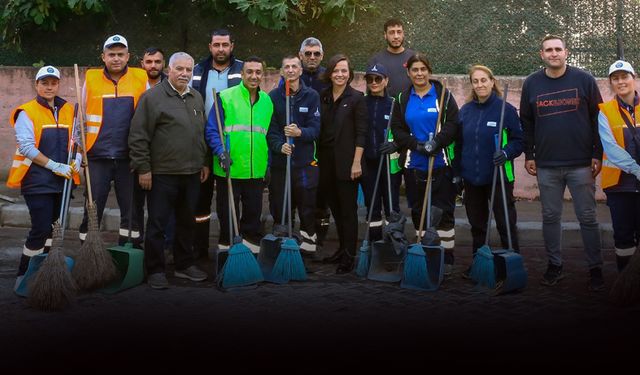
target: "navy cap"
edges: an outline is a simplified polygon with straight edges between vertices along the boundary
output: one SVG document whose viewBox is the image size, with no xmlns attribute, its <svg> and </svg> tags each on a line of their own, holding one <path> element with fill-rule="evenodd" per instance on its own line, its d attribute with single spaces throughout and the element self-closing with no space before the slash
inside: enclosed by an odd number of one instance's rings
<svg viewBox="0 0 640 375">
<path fill-rule="evenodd" d="M 388 73 L 386 68 L 385 68 L 383 64 L 379 63 L 376 63 L 376 64 L 369 66 L 366 72 L 365 76 L 368 75 L 378 75 L 383 77 L 386 78 L 388 77 Z"/>
</svg>

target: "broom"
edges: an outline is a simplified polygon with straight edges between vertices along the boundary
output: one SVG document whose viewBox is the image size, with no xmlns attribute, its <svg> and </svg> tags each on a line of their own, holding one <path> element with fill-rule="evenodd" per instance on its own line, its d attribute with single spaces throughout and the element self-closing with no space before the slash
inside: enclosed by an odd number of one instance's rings
<svg viewBox="0 0 640 375">
<path fill-rule="evenodd" d="M 70 191 L 73 179 L 65 179 L 63 187 L 63 192 L 59 218 L 53 225 L 52 234 L 52 246 L 35 277 L 29 287 L 29 292 L 27 303 L 38 310 L 51 311 L 61 310 L 72 302 L 77 288 L 75 283 L 67 266 L 62 246 L 64 231 L 64 226 L 68 210 Z M 67 162 L 69 165 L 72 153 L 75 151 L 75 146 L 68 153 Z M 78 109 L 76 104 L 74 111 L 77 115 Z M 74 129 L 76 124 L 74 120 Z"/>
<path fill-rule="evenodd" d="M 292 235 L 292 225 L 291 186 L 291 156 L 290 153 L 287 157 L 285 184 L 286 203 L 283 204 L 282 225 L 284 225 L 285 213 L 285 209 L 288 210 L 288 237 L 281 243 L 281 248 L 272 270 L 272 274 L 274 279 L 285 283 L 291 280 L 302 281 L 306 280 L 306 269 L 301 255 L 299 246 Z M 285 80 L 285 100 L 286 110 L 285 108 L 286 117 L 285 121 L 287 125 L 291 123 L 290 106 L 290 84 L 289 80 Z M 287 143 L 291 145 L 291 139 L 287 136 Z"/>
<path fill-rule="evenodd" d="M 491 224 L 497 179 L 498 171 L 502 172 L 502 168 L 494 167 L 489 206 L 489 213 L 486 231 L 485 244 L 479 248 L 474 256 L 470 274 L 471 279 L 476 282 L 478 286 L 485 286 L 490 289 L 494 289 L 496 285 L 494 258 L 493 254 L 489 245 Z M 497 136 L 496 149 L 501 147 L 502 132 L 504 120 L 505 108 L 507 100 L 508 90 L 508 85 L 505 85 L 504 94 Z M 511 249 L 511 238 L 510 231 L 508 231 L 509 246 Z M 504 194 L 504 183 L 501 172 L 501 184 Z M 506 211 L 506 199 L 505 202 L 505 215 L 508 215 Z M 509 223 L 507 218 L 506 224 L 508 227 Z"/>
<path fill-rule="evenodd" d="M 374 202 L 377 196 L 377 192 L 383 163 L 386 158 L 387 164 L 387 181 L 389 185 L 388 189 L 390 195 L 389 161 L 389 157 L 381 154 L 377 173 L 367 219 L 367 226 L 364 239 L 359 251 L 359 257 L 356 269 L 356 274 L 360 277 L 366 277 L 368 273 L 370 265 L 371 257 L 370 245 L 369 241 L 370 235 L 370 225 L 372 217 Z M 391 119 L 395 102 L 395 98 L 392 98 L 392 102 L 386 132 L 386 134 L 389 134 Z M 389 199 L 389 205 L 391 208 L 391 199 Z"/>
<path fill-rule="evenodd" d="M 229 221 L 230 239 L 232 239 L 232 245 L 229 250 L 227 258 L 219 276 L 219 284 L 225 289 L 235 287 L 249 286 L 265 280 L 264 279 L 262 272 L 256 259 L 250 249 L 242 243 L 242 239 L 239 235 L 238 230 L 237 216 L 236 215 L 232 184 L 229 169 L 226 176 L 228 192 L 229 210 L 232 219 Z M 223 147 L 223 151 L 227 151 L 224 136 L 222 129 L 216 90 L 213 88 L 214 107 L 220 139 Z"/>
<path fill-rule="evenodd" d="M 636 247 L 636 251 L 626 266 L 616 279 L 610 292 L 610 299 L 615 305 L 622 306 L 631 306 L 640 302 L 640 250 Z"/>
<path fill-rule="evenodd" d="M 85 168 L 86 188 L 88 195 L 87 207 L 88 221 L 88 229 L 86 238 L 80 249 L 79 253 L 75 260 L 75 265 L 73 271 L 73 276 L 78 286 L 82 290 L 91 290 L 106 286 L 111 281 L 117 276 L 117 268 L 110 254 L 105 248 L 100 235 L 97 214 L 97 209 L 93 200 L 90 178 L 89 167 L 86 148 L 86 139 L 84 126 L 84 115 L 79 80 L 78 66 L 74 63 L 75 81 L 77 100 L 79 107 L 79 119 L 78 123 L 80 127 L 83 157 L 86 164 Z"/>
<path fill-rule="evenodd" d="M 430 208 L 431 206 L 430 198 L 431 194 L 433 167 L 435 160 L 435 156 L 430 156 L 429 160 L 425 194 L 424 196 L 420 221 L 418 229 L 417 242 L 409 247 L 404 263 L 402 284 L 410 288 L 423 289 L 431 289 L 429 278 L 428 279 L 426 254 L 421 244 L 423 227 L 425 223 L 425 215 L 428 209 L 427 222 L 427 227 L 430 228 L 431 220 Z M 442 113 L 444 110 L 444 96 L 446 89 L 444 83 L 440 98 L 440 111 L 439 109 L 436 125 L 436 134 L 439 130 Z M 429 140 L 433 139 L 433 133 L 429 133 Z"/>
</svg>

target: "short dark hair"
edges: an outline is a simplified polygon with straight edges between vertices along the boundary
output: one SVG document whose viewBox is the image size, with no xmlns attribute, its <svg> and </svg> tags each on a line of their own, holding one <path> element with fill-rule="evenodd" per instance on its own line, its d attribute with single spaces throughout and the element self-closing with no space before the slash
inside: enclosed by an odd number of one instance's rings
<svg viewBox="0 0 640 375">
<path fill-rule="evenodd" d="M 230 42 L 234 44 L 235 40 L 229 30 L 222 28 L 218 28 L 220 29 L 216 29 L 210 32 L 209 40 L 211 41 L 214 36 L 229 36 Z"/>
<path fill-rule="evenodd" d="M 327 65 L 326 71 L 324 73 L 321 78 L 321 82 L 328 84 L 332 86 L 331 75 L 335 68 L 337 64 L 341 61 L 346 61 L 348 65 L 349 69 L 349 78 L 347 82 L 347 86 L 351 83 L 354 77 L 354 72 L 353 67 L 349 58 L 344 54 L 337 54 L 332 56 Z"/>
<path fill-rule="evenodd" d="M 407 71 L 411 68 L 413 64 L 417 62 L 421 62 L 424 63 L 428 70 L 431 75 L 433 72 L 431 65 L 427 57 L 424 53 L 414 53 L 407 61 Z"/>
<path fill-rule="evenodd" d="M 390 18 L 392 19 L 388 19 L 384 24 L 384 32 L 386 33 L 388 28 L 392 26 L 399 26 L 403 28 L 403 22 L 396 18 Z"/>
<path fill-rule="evenodd" d="M 243 70 L 244 70 L 244 66 L 246 66 L 246 63 L 252 62 L 256 62 L 261 64 L 263 67 L 264 69 L 265 63 L 264 59 L 254 55 L 253 55 L 251 56 L 250 56 L 244 60 Z"/>
<path fill-rule="evenodd" d="M 288 54 L 282 58 L 282 62 L 284 62 L 285 59 L 296 59 L 300 62 L 300 66 L 302 66 L 302 63 L 300 57 L 297 55 L 292 54 Z"/>
<path fill-rule="evenodd" d="M 149 55 L 153 55 L 157 53 L 160 53 L 164 60 L 165 55 L 164 51 L 161 49 L 157 47 L 152 47 L 154 46 L 150 47 L 149 47 L 144 50 L 143 56 L 148 54 Z"/>
<path fill-rule="evenodd" d="M 548 41 L 549 40 L 560 40 L 562 43 L 564 48 L 566 49 L 566 43 L 563 37 L 553 34 L 546 34 L 543 38 L 540 43 L 540 48 L 542 51 L 544 42 Z"/>
</svg>

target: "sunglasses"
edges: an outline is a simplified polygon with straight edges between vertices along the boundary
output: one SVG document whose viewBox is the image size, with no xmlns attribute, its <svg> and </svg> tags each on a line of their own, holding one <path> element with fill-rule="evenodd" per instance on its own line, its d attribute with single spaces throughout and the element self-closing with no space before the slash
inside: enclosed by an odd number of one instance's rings
<svg viewBox="0 0 640 375">
<path fill-rule="evenodd" d="M 306 51 L 305 50 L 304 55 L 308 57 L 312 56 L 312 55 L 316 57 L 320 57 L 321 56 L 321 52 L 317 51 Z"/>
<path fill-rule="evenodd" d="M 365 77 L 367 85 L 368 84 L 376 83 L 378 84 L 382 82 L 383 81 L 383 77 L 376 75 L 374 76 L 367 76 Z"/>
</svg>

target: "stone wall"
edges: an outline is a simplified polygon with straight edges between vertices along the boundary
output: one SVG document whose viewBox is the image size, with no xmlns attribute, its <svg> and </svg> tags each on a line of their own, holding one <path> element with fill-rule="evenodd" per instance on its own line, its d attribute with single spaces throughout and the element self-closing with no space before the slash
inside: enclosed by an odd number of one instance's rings
<svg viewBox="0 0 640 375">
<path fill-rule="evenodd" d="M 0 87 L 5 87 L 0 97 L 0 179 L 5 180 L 11 163 L 12 156 L 15 151 L 15 142 L 14 133 L 8 121 L 11 110 L 17 106 L 33 98 L 35 94 L 33 78 L 37 69 L 30 67 L 0 67 Z M 524 162 L 524 156 L 520 156 L 515 163 L 516 178 L 514 194 L 521 199 L 534 199 L 539 196 L 536 179 L 526 173 L 523 166 Z M 459 105 L 463 104 L 469 89 L 467 77 L 463 75 L 436 75 L 436 77 L 442 79 L 451 90 Z M 59 95 L 72 102 L 76 102 L 76 93 L 72 67 L 62 67 L 61 71 L 62 77 Z M 498 77 L 501 82 L 509 84 L 509 90 L 508 101 L 517 108 L 519 108 L 519 101 L 524 77 Z M 262 86 L 264 90 L 269 91 L 275 86 L 279 78 L 277 71 L 268 71 L 265 83 Z M 609 100 L 613 95 L 609 87 L 607 79 L 599 78 L 598 83 L 604 100 Z M 357 73 L 351 85 L 360 90 L 364 90 L 365 86 L 362 73 Z M 605 199 L 604 195 L 599 187 L 599 179 L 598 177 L 597 199 Z M 83 79 L 85 68 L 81 68 L 81 80 Z M 566 198 L 570 197 L 567 191 Z"/>
</svg>

